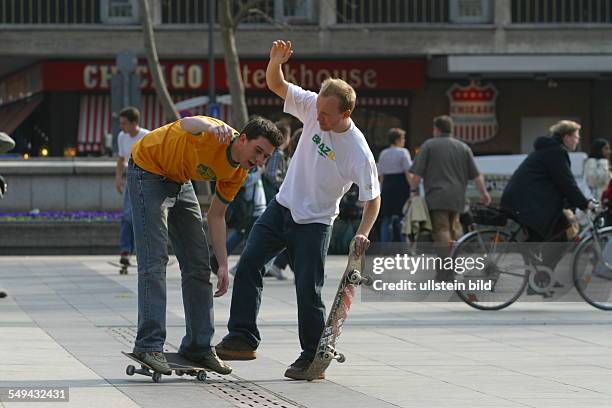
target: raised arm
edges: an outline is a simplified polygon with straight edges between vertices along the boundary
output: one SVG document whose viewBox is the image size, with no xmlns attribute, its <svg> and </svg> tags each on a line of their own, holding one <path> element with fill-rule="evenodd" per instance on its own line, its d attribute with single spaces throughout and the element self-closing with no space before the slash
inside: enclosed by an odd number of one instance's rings
<svg viewBox="0 0 612 408">
<path fill-rule="evenodd" d="M 286 63 L 293 53 L 292 47 L 290 41 L 277 40 L 273 42 L 270 53 L 270 57 L 266 72 L 266 82 L 269 89 L 283 99 L 287 98 L 286 97 L 289 84 L 285 79 L 282 70 L 282 64 Z"/>
</svg>

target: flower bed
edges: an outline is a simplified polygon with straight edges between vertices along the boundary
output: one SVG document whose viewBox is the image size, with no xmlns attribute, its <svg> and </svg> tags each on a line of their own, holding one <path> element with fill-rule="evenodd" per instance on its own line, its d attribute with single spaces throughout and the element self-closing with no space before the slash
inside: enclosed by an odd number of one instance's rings
<svg viewBox="0 0 612 408">
<path fill-rule="evenodd" d="M 99 212 L 87 211 L 71 212 L 49 211 L 33 211 L 31 212 L 0 212 L 0 255 L 55 255 L 88 254 L 117 254 L 119 245 L 119 231 L 121 212 Z"/>
<path fill-rule="evenodd" d="M 84 211 L 71 212 L 57 211 L 40 211 L 35 210 L 28 212 L 0 212 L 0 223 L 5 222 L 78 222 L 116 222 L 120 221 L 122 213 L 120 211 L 114 212 Z"/>
</svg>

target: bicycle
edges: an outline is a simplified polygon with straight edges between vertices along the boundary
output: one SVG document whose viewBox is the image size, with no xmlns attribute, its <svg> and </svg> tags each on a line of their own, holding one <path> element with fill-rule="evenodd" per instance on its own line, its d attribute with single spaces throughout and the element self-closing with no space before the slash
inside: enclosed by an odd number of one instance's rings
<svg viewBox="0 0 612 408">
<path fill-rule="evenodd" d="M 538 245 L 524 242 L 525 228 L 504 210 L 490 206 L 480 206 L 480 210 L 474 211 L 474 225 L 485 225 L 485 229 L 475 229 L 462 237 L 454 245 L 450 254 L 453 259 L 478 255 L 485 259 L 483 268 L 460 274 L 455 271 L 455 278 L 466 283 L 466 288 L 457 290 L 456 294 L 467 304 L 479 310 L 500 310 L 512 304 L 528 289 L 528 294 L 539 294 L 545 296 L 556 288 L 553 270 L 542 263 L 537 255 Z M 612 251 L 612 227 L 603 227 L 604 211 L 597 204 L 595 209 L 587 211 L 588 225 L 573 241 L 565 242 L 572 257 L 571 264 L 572 284 L 583 299 L 592 306 L 602 310 L 612 310 L 612 262 L 608 262 L 605 258 L 612 259 L 612 252 L 607 254 L 608 250 Z M 469 289 L 470 278 L 490 282 L 490 288 L 475 291 Z M 505 257 L 508 263 L 504 264 Z"/>
</svg>

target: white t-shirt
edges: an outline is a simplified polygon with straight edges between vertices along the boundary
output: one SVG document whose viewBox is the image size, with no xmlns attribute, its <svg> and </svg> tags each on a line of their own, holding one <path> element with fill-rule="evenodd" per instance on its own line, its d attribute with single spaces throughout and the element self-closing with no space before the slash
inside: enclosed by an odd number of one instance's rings
<svg viewBox="0 0 612 408">
<path fill-rule="evenodd" d="M 131 152 L 133 145 L 148 133 L 150 131 L 141 127 L 137 135 L 132 137 L 130 134 L 122 131 L 119 132 L 118 137 L 118 156 L 128 159 L 130 158 Z"/>
<path fill-rule="evenodd" d="M 300 224 L 315 223 L 331 225 L 338 214 L 340 200 L 354 182 L 359 188 L 359 201 L 369 201 L 380 195 L 380 189 L 375 160 L 364 136 L 351 120 L 349 129 L 342 133 L 321 130 L 318 123 L 316 106 L 317 94 L 303 89 L 290 83 L 283 111 L 294 116 L 303 122 L 303 132 L 276 199 L 282 205 L 289 209 L 295 222 Z"/>
</svg>

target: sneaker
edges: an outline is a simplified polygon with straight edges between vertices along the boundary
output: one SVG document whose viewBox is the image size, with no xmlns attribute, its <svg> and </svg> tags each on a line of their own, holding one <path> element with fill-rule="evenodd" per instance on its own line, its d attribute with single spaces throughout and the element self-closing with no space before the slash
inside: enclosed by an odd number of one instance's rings
<svg viewBox="0 0 612 408">
<path fill-rule="evenodd" d="M 206 368 L 219 374 L 226 375 L 230 374 L 232 372 L 232 368 L 219 358 L 217 354 L 214 349 L 213 349 L 208 352 L 198 355 L 192 355 L 188 353 L 181 353 L 182 356 L 191 361 L 196 362 L 200 364 Z"/>
<path fill-rule="evenodd" d="M 120 254 L 120 258 L 119 263 L 122 265 L 127 266 L 131 266 L 129 254 L 128 252 L 123 252 Z"/>
<path fill-rule="evenodd" d="M 289 378 L 297 380 L 310 380 L 313 378 L 307 378 L 305 375 L 312 362 L 313 361 L 300 357 L 286 369 L 284 376 Z M 325 379 L 325 373 L 321 373 L 316 379 Z"/>
<path fill-rule="evenodd" d="M 162 352 L 139 352 L 134 353 L 137 358 L 150 367 L 155 371 L 165 375 L 170 375 L 172 372 L 170 366 L 169 366 L 165 356 Z"/>
<path fill-rule="evenodd" d="M 224 360 L 254 360 L 256 357 L 256 349 L 249 344 L 242 340 L 237 338 L 232 338 L 228 339 L 226 338 L 216 345 L 215 349 L 220 358 Z"/>
</svg>

